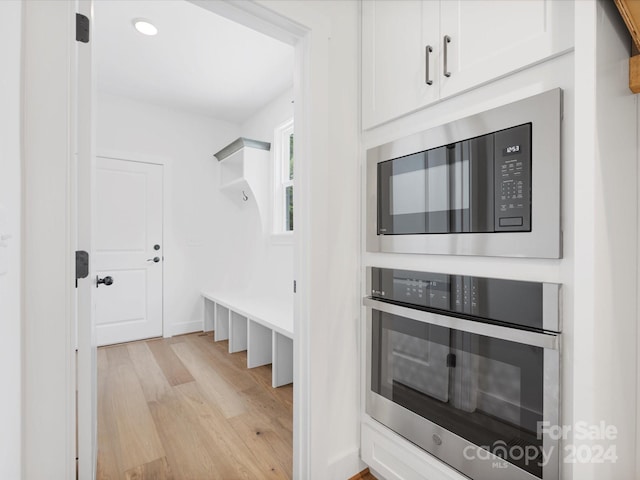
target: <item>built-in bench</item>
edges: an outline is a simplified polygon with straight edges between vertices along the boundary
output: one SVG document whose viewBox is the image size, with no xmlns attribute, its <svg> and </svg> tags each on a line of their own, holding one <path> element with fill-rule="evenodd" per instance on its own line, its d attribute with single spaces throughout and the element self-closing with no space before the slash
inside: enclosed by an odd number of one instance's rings
<svg viewBox="0 0 640 480">
<path fill-rule="evenodd" d="M 247 367 L 252 368 L 272 363 L 272 386 L 277 387 L 291 383 L 293 379 L 293 304 L 265 298 L 255 298 L 225 293 L 218 294 L 203 292 L 205 317 L 205 331 L 214 329 L 214 341 L 228 340 L 229 353 L 247 350 Z"/>
</svg>

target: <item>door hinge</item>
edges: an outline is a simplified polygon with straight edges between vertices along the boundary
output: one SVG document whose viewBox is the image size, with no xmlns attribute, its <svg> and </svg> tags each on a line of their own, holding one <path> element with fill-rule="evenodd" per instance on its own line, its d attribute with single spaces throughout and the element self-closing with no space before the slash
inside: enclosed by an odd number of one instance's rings
<svg viewBox="0 0 640 480">
<path fill-rule="evenodd" d="M 76 13 L 76 41 L 84 43 L 89 43 L 90 37 L 90 21 L 88 17 L 79 13 Z"/>
<path fill-rule="evenodd" d="M 296 293 L 297 289 L 297 284 L 295 279 L 293 282 L 293 292 Z"/>
<path fill-rule="evenodd" d="M 84 251 L 76 251 L 76 274 L 75 283 L 76 289 L 78 286 L 78 279 L 86 278 L 89 273 L 89 256 L 88 252 Z"/>
<path fill-rule="evenodd" d="M 446 360 L 446 366 L 451 368 L 455 368 L 456 366 L 456 355 L 451 353 L 447 355 Z"/>
</svg>

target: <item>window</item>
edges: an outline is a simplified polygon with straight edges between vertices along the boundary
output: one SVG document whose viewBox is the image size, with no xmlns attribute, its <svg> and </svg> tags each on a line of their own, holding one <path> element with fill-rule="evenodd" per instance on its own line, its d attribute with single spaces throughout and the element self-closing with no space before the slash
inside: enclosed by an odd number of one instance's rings
<svg viewBox="0 0 640 480">
<path fill-rule="evenodd" d="M 293 208 L 294 168 L 294 127 L 293 118 L 280 126 L 276 129 L 274 137 L 274 211 L 273 219 L 274 221 L 274 233 L 278 234 L 283 233 L 292 232 L 294 228 Z"/>
</svg>

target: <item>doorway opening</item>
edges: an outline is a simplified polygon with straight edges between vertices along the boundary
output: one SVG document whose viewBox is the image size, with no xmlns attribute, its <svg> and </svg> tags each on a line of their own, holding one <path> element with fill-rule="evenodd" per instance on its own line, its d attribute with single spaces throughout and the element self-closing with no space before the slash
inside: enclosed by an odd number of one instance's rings
<svg viewBox="0 0 640 480">
<path fill-rule="evenodd" d="M 224 167 L 212 155 L 239 137 L 275 144 L 274 127 L 293 118 L 294 48 L 185 1 L 139 2 L 95 2 L 95 56 L 97 82 L 95 99 L 96 139 L 96 198 L 95 255 L 99 277 L 111 276 L 112 286 L 101 285 L 95 296 L 97 334 L 103 326 L 122 331 L 127 325 L 139 325 L 142 316 L 160 305 L 164 338 L 121 344 L 142 338 L 157 337 L 160 333 L 106 335 L 98 344 L 119 344 L 98 350 L 98 478 L 111 476 L 171 472 L 219 473 L 224 478 L 233 478 L 232 468 L 239 468 L 255 477 L 260 472 L 274 472 L 275 478 L 292 477 L 293 449 L 292 388 L 262 391 L 266 367 L 247 371 L 245 377 L 233 369 L 243 364 L 243 353 L 219 356 L 226 344 L 214 344 L 205 322 L 203 292 L 236 292 L 240 298 L 262 292 L 263 297 L 293 304 L 294 236 L 273 235 L 274 175 L 270 167 L 262 178 L 254 178 L 252 192 L 241 197 L 219 186 Z M 149 178 L 137 186 L 125 166 L 145 167 L 161 163 L 163 170 L 161 243 L 139 225 L 147 222 L 150 209 Z M 131 273 L 117 263 L 118 253 L 125 256 L 130 247 L 117 248 L 123 236 L 137 246 L 145 265 Z M 142 299 L 152 269 L 163 277 L 162 298 Z M 257 401 L 264 405 L 280 405 L 274 418 L 259 417 L 252 408 Z M 155 26 L 158 34 L 145 37 L 134 28 L 140 18 Z M 257 437 L 273 451 L 261 453 Z M 131 199 L 137 195 L 141 206 L 136 209 Z M 118 209 L 108 202 L 118 195 Z M 171 422 L 180 416 L 180 425 Z M 161 255 L 153 253 L 157 244 Z M 109 196 L 100 191 L 108 187 Z"/>
</svg>

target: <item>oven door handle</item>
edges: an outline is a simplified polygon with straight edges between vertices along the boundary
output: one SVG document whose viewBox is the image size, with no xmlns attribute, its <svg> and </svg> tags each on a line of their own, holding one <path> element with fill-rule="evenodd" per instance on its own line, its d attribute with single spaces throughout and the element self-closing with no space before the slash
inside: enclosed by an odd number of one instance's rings
<svg viewBox="0 0 640 480">
<path fill-rule="evenodd" d="M 363 300 L 363 306 L 387 313 L 404 317 L 421 322 L 440 326 L 474 334 L 482 335 L 533 346 L 554 350 L 559 350 L 560 334 L 542 333 L 534 332 L 521 329 L 490 324 L 448 316 L 379 301 L 366 296 Z"/>
</svg>

